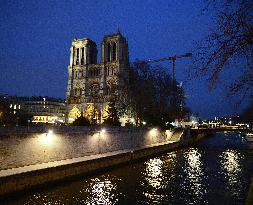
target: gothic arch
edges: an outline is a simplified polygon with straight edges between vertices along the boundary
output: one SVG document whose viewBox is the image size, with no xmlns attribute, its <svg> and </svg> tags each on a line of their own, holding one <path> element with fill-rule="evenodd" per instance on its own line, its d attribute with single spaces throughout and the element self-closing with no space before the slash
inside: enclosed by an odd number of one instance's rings
<svg viewBox="0 0 253 205">
<path fill-rule="evenodd" d="M 76 119 L 81 116 L 81 111 L 76 107 L 78 106 L 74 106 L 70 111 L 68 117 L 68 121 L 71 122 L 72 122 Z"/>
</svg>

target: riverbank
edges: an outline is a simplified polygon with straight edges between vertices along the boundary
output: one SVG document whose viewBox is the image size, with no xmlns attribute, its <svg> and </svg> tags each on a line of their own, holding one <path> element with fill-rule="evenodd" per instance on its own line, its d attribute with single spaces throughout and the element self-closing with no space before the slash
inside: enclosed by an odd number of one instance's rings
<svg viewBox="0 0 253 205">
<path fill-rule="evenodd" d="M 94 155 L 128 149 L 132 149 L 169 141 L 174 131 L 170 131 L 162 132 L 155 128 L 151 129 L 121 128 L 110 128 L 104 129 L 91 127 L 85 127 L 81 128 L 77 127 L 68 127 L 70 128 L 58 129 L 52 129 L 44 130 L 47 132 L 33 133 L 16 133 L 0 135 L 0 170 L 13 168 L 56 161 Z M 177 133 L 173 136 L 177 138 Z"/>
<path fill-rule="evenodd" d="M 131 149 L 123 149 L 116 151 L 109 152 L 74 158 L 55 161 L 25 166 L 2 170 L 0 172 L 0 195 L 5 195 L 13 192 L 25 190 L 40 185 L 80 175 L 92 174 L 94 172 L 100 171 L 108 168 L 128 163 L 158 154 L 164 153 L 188 144 L 200 139 L 205 136 L 203 134 L 192 137 L 190 131 L 178 130 L 163 142 L 147 144 L 143 146 L 135 147 Z M 154 132 L 151 138 L 154 137 L 154 133 L 158 136 L 157 130 L 152 130 L 151 133 Z M 168 136 L 169 132 L 165 135 Z"/>
</svg>

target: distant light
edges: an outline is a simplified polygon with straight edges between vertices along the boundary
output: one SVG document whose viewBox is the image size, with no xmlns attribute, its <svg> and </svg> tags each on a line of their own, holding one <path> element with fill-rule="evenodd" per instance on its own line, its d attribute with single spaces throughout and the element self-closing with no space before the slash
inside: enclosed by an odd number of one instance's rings
<svg viewBox="0 0 253 205">
<path fill-rule="evenodd" d="M 105 133 L 107 131 L 105 129 L 101 129 L 101 133 Z"/>
<path fill-rule="evenodd" d="M 146 122 L 144 121 L 141 123 L 144 125 L 146 125 Z"/>
<path fill-rule="evenodd" d="M 230 126 L 232 123 L 232 121 L 229 121 Z"/>
</svg>

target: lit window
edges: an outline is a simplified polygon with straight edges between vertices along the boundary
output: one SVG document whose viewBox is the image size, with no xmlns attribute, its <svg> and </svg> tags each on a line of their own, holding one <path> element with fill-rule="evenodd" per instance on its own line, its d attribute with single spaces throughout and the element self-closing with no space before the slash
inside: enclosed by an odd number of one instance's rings
<svg viewBox="0 0 253 205">
<path fill-rule="evenodd" d="M 10 104 L 10 108 L 12 108 L 12 104 Z"/>
<path fill-rule="evenodd" d="M 16 109 L 16 105 L 14 105 L 14 109 Z"/>
</svg>

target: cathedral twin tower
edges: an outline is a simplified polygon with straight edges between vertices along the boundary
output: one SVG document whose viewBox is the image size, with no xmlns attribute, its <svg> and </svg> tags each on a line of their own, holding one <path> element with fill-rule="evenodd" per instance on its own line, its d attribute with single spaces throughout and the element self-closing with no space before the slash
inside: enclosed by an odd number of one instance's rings
<svg viewBox="0 0 253 205">
<path fill-rule="evenodd" d="M 115 34 L 104 36 L 101 48 L 101 63 L 97 63 L 97 48 L 96 43 L 91 40 L 86 38 L 80 39 L 75 39 L 72 41 L 72 45 L 70 49 L 70 60 L 68 68 L 68 81 L 66 97 L 67 97 L 67 106 L 68 114 L 67 119 L 69 123 L 73 122 L 78 117 L 82 115 L 84 116 L 92 122 L 101 123 L 103 114 L 110 100 L 115 93 L 112 87 L 124 82 L 119 79 L 119 76 L 124 79 L 128 79 L 129 71 L 128 42 L 119 32 Z M 121 92 L 117 92 L 118 95 Z"/>
</svg>

